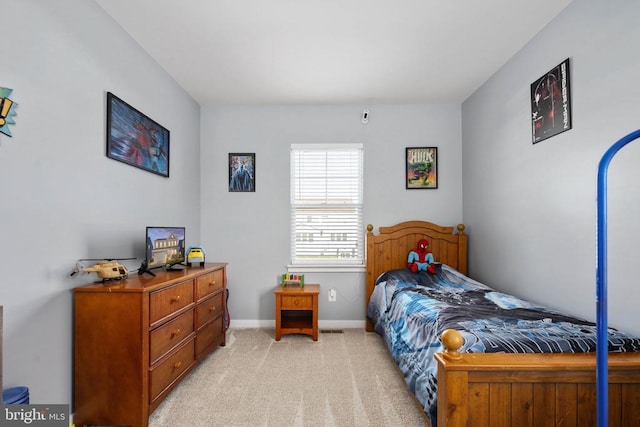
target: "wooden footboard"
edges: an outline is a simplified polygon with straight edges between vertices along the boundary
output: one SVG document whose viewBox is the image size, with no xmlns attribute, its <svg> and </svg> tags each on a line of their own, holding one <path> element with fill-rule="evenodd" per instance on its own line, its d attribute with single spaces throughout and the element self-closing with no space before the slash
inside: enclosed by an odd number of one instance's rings
<svg viewBox="0 0 640 427">
<path fill-rule="evenodd" d="M 499 426 L 593 426 L 597 425 L 596 374 L 596 354 L 544 354 L 458 353 L 457 349 L 462 345 L 462 338 L 456 331 L 448 330 L 443 335 L 444 353 L 435 354 L 438 361 L 438 427 Z M 609 427 L 640 426 L 640 353 L 610 353 L 608 357 L 609 365 Z"/>
</svg>

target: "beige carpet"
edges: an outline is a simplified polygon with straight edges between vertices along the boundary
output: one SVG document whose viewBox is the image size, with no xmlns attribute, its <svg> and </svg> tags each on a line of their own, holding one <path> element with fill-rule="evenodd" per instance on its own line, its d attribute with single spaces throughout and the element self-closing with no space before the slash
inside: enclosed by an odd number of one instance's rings
<svg viewBox="0 0 640 427">
<path fill-rule="evenodd" d="M 167 398 L 150 417 L 150 427 L 214 426 L 424 426 L 428 422 L 412 394 L 408 392 L 401 374 L 388 353 L 380 336 L 360 329 L 345 329 L 343 333 L 321 333 L 317 342 L 305 335 L 286 335 L 278 342 L 274 341 L 274 329 L 229 329 L 227 337 L 227 345 L 216 350 L 195 369 Z"/>
</svg>

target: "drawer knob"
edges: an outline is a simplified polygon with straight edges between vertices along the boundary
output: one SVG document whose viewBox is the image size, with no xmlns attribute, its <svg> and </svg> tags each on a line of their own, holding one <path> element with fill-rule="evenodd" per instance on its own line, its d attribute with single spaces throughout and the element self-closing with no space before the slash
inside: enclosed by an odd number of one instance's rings
<svg viewBox="0 0 640 427">
<path fill-rule="evenodd" d="M 180 334 L 181 332 L 182 331 L 178 328 L 176 328 L 173 332 L 172 336 L 176 336 Z"/>
<path fill-rule="evenodd" d="M 174 368 L 177 369 L 181 368 L 182 364 L 183 363 L 179 361 L 174 364 Z"/>
<path fill-rule="evenodd" d="M 179 302 L 181 298 L 181 297 L 182 296 L 179 295 L 175 296 L 171 298 L 171 302 Z"/>
<path fill-rule="evenodd" d="M 299 300 L 297 299 L 294 300 L 294 305 L 298 305 L 299 304 Z"/>
<path fill-rule="evenodd" d="M 210 307 L 209 311 L 212 312 L 214 312 L 216 310 L 216 306 L 215 305 L 211 307 Z"/>
<path fill-rule="evenodd" d="M 214 279 L 213 281 L 209 282 L 209 286 L 214 286 L 216 283 Z"/>
</svg>

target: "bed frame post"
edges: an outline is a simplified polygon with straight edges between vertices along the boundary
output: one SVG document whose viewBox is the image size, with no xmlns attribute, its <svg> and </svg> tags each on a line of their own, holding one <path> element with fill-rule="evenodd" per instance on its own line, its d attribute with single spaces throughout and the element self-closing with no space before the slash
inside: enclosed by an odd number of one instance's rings
<svg viewBox="0 0 640 427">
<path fill-rule="evenodd" d="M 365 280 L 366 288 L 365 309 L 365 313 L 367 313 L 370 295 L 373 293 L 374 283 L 376 278 L 373 277 L 375 269 L 375 258 L 373 255 L 374 248 L 373 233 L 373 224 L 368 224 L 366 228 L 367 230 L 365 250 L 366 268 L 366 275 Z M 373 323 L 369 317 L 365 315 L 366 321 L 366 332 L 372 332 L 374 331 Z"/>
<path fill-rule="evenodd" d="M 467 371 L 448 370 L 444 364 L 438 362 L 438 404 L 437 425 L 448 427 L 467 426 L 468 421 L 469 379 Z M 438 354 L 446 361 L 453 363 L 460 362 L 463 356 L 458 351 L 464 343 L 463 336 L 456 330 L 452 329 L 448 329 L 442 332 L 441 338 L 444 348 L 443 352 Z"/>
<path fill-rule="evenodd" d="M 467 253 L 467 236 L 464 232 L 465 228 L 465 224 L 458 224 L 457 226 L 458 234 L 457 232 L 458 240 L 458 271 L 468 276 Z"/>
</svg>

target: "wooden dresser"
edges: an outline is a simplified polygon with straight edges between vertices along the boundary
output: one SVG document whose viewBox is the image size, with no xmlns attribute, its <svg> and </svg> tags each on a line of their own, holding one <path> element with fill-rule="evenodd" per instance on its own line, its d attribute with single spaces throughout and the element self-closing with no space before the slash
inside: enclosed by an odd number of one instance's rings
<svg viewBox="0 0 640 427">
<path fill-rule="evenodd" d="M 74 289 L 74 422 L 77 427 L 85 425 L 125 425 L 133 427 L 147 427 L 149 415 L 194 366 L 219 345 L 225 346 L 226 263 L 208 263 L 203 267 L 189 267 L 176 271 L 152 270 L 157 275 L 130 275 L 127 280 L 105 283 L 94 283 Z"/>
</svg>

